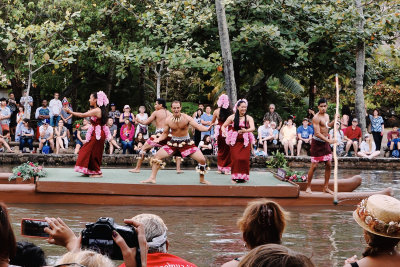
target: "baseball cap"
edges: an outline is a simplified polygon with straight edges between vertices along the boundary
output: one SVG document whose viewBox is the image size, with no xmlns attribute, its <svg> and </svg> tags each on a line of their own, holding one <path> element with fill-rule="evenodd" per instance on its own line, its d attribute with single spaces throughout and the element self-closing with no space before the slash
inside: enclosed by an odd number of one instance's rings
<svg viewBox="0 0 400 267">
<path fill-rule="evenodd" d="M 50 120 L 48 119 L 44 119 L 43 121 L 42 119 L 42 124 L 49 124 Z"/>
<path fill-rule="evenodd" d="M 110 106 L 115 106 L 115 104 L 113 103 L 111 103 Z"/>
<path fill-rule="evenodd" d="M 69 104 L 68 100 L 67 99 L 63 99 L 62 102 L 62 104 Z"/>
<path fill-rule="evenodd" d="M 128 109 L 126 108 L 130 109 L 130 106 L 129 105 L 125 105 L 124 108 L 124 109 Z"/>
<path fill-rule="evenodd" d="M 303 121 L 309 121 L 309 119 L 307 118 L 303 118 Z"/>
<path fill-rule="evenodd" d="M 358 119 L 357 118 L 353 118 L 352 122 L 353 121 L 354 122 L 358 122 Z"/>
</svg>

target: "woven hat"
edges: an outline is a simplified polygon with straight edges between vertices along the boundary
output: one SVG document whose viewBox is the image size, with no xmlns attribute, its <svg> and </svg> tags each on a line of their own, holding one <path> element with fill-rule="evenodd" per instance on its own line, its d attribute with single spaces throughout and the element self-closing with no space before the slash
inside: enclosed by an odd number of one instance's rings
<svg viewBox="0 0 400 267">
<path fill-rule="evenodd" d="M 381 236 L 393 238 L 400 238 L 400 200 L 386 195 L 373 195 L 368 198 L 361 201 L 357 208 L 353 213 L 353 217 L 355 220 L 362 228 L 371 233 Z"/>
</svg>

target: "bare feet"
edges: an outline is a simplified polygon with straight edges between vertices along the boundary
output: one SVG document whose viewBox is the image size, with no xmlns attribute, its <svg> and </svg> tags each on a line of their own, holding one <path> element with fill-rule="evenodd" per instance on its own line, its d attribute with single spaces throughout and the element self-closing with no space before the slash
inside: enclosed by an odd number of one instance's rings
<svg viewBox="0 0 400 267">
<path fill-rule="evenodd" d="M 98 174 L 94 175 L 89 175 L 90 178 L 100 178 L 103 176 L 101 174 Z"/>
<path fill-rule="evenodd" d="M 335 193 L 327 187 L 325 187 L 322 192 L 327 193 L 332 195 Z"/>
<path fill-rule="evenodd" d="M 311 194 L 312 194 L 312 191 L 310 187 L 309 186 L 306 190 L 306 193 Z"/>
<path fill-rule="evenodd" d="M 224 175 L 231 175 L 231 172 L 225 172 Z"/>
<path fill-rule="evenodd" d="M 147 179 L 140 182 L 143 183 L 156 184 L 156 180 L 153 178 L 151 177 Z"/>
<path fill-rule="evenodd" d="M 204 179 L 201 179 L 200 182 L 202 184 L 211 185 L 211 182 L 208 181 Z"/>
<path fill-rule="evenodd" d="M 87 174 L 82 174 L 81 177 L 89 177 L 89 175 Z"/>
<path fill-rule="evenodd" d="M 218 170 L 217 173 L 220 174 L 224 174 L 222 172 Z"/>
<path fill-rule="evenodd" d="M 232 185 L 233 184 L 237 184 L 237 182 L 233 180 L 231 180 Z"/>
<path fill-rule="evenodd" d="M 178 170 L 176 171 L 178 175 L 179 174 L 185 173 L 181 170 Z"/>
<path fill-rule="evenodd" d="M 134 173 L 140 173 L 140 169 L 136 168 L 129 170 L 129 172 Z"/>
</svg>

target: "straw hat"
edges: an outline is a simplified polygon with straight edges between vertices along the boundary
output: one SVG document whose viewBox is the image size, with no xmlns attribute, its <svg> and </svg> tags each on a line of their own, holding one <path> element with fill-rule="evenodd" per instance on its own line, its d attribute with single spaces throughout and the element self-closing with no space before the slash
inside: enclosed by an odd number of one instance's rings
<svg viewBox="0 0 400 267">
<path fill-rule="evenodd" d="M 400 201 L 395 198 L 385 195 L 373 195 L 368 198 L 361 201 L 357 208 L 353 213 L 353 217 L 358 224 L 367 231 L 374 234 L 387 237 L 394 238 L 400 238 Z"/>
</svg>

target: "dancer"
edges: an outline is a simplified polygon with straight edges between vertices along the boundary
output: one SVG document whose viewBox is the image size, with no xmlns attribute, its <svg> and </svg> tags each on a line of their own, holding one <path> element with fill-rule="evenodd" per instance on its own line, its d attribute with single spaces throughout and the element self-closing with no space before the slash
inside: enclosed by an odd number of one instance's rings
<svg viewBox="0 0 400 267">
<path fill-rule="evenodd" d="M 231 171 L 232 183 L 242 183 L 249 180 L 251 146 L 256 142 L 253 133 L 252 133 L 255 129 L 254 121 L 252 117 L 246 114 L 248 105 L 247 100 L 241 98 L 236 104 L 234 108 L 234 114 L 228 117 L 222 126 L 222 134 L 226 135 L 226 143 L 232 147 L 230 147 L 231 161 Z M 228 127 L 228 130 L 225 128 Z"/>
<path fill-rule="evenodd" d="M 137 163 L 136 168 L 129 170 L 129 172 L 135 173 L 139 173 L 141 168 L 142 163 L 148 150 L 154 147 L 161 147 L 167 143 L 168 139 L 165 139 L 164 142 L 159 143 L 155 143 L 154 140 L 160 137 L 164 131 L 164 127 L 167 117 L 172 115 L 172 113 L 168 111 L 166 106 L 166 102 L 163 98 L 158 98 L 155 103 L 155 107 L 156 111 L 154 111 L 148 119 L 144 121 L 138 119 L 138 123 L 145 125 L 149 125 L 154 121 L 156 126 L 156 130 L 155 134 L 150 137 L 142 147 L 140 151 Z M 176 169 L 178 174 L 182 172 L 180 168 L 181 162 L 181 158 L 176 156 Z"/>
<path fill-rule="evenodd" d="M 336 139 L 329 139 L 329 133 L 328 135 L 329 128 L 333 127 L 334 121 L 329 122 L 329 116 L 326 112 L 327 108 L 327 101 L 325 98 L 321 98 L 318 102 L 318 106 L 319 112 L 314 115 L 312 122 L 313 122 L 314 134 L 311 144 L 310 155 L 311 153 L 311 166 L 308 173 L 306 193 L 312 193 L 311 188 L 311 183 L 313 176 L 315 170 L 319 162 L 325 162 L 325 181 L 323 191 L 330 194 L 334 193 L 328 187 L 328 185 L 331 173 L 332 159 L 332 154 L 330 144 L 336 143 Z"/>
<path fill-rule="evenodd" d="M 188 133 L 189 125 L 198 130 L 203 131 L 209 131 L 211 127 L 207 127 L 197 124 L 193 118 L 185 114 L 181 113 L 181 101 L 174 101 L 172 104 L 172 109 L 173 115 L 168 117 L 165 122 L 165 126 L 164 131 L 161 136 L 153 140 L 154 143 L 159 144 L 163 143 L 168 137 L 169 130 L 171 130 L 172 138 L 159 150 L 151 161 L 152 167 L 151 177 L 146 180 L 142 181 L 142 183 L 156 183 L 156 176 L 158 171 L 165 163 L 161 160 L 178 152 L 184 157 L 189 156 L 198 162 L 197 170 L 200 174 L 200 183 L 205 184 L 211 184 L 203 178 L 205 173 L 206 173 L 207 167 L 205 158 L 201 151 L 195 146 L 194 141 L 191 140 Z"/>
<path fill-rule="evenodd" d="M 86 142 L 79 151 L 78 158 L 75 167 L 75 171 L 78 172 L 83 173 L 83 176 L 96 177 L 102 177 L 102 173 L 100 169 L 104 148 L 105 139 L 111 140 L 111 135 L 109 129 L 106 124 L 107 118 L 106 106 L 108 105 L 109 101 L 103 90 L 90 95 L 89 101 L 91 108 L 90 110 L 84 113 L 75 112 L 71 111 L 68 107 L 64 107 L 64 110 L 68 113 L 80 118 L 91 117 L 91 124 L 86 134 Z"/>
<path fill-rule="evenodd" d="M 230 149 L 229 145 L 227 145 L 225 140 L 226 136 L 222 134 L 222 126 L 226 120 L 232 113 L 229 107 L 229 99 L 226 94 L 222 94 L 217 101 L 218 109 L 214 110 L 212 124 L 213 125 L 217 119 L 218 120 L 217 125 L 215 128 L 215 132 L 214 137 L 217 141 L 218 147 L 218 154 L 217 159 L 218 173 L 229 175 L 231 174 L 231 160 Z"/>
</svg>

